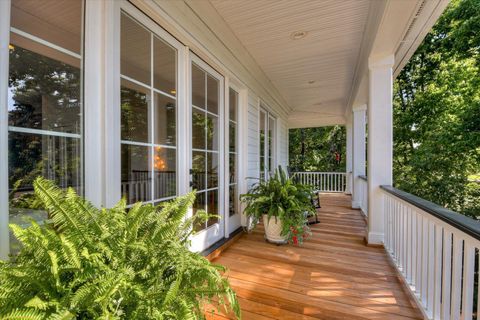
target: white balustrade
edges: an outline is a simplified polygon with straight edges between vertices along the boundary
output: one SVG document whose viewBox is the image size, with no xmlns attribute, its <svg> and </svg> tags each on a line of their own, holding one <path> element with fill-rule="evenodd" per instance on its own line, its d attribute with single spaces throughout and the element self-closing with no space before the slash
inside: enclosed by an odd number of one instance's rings
<svg viewBox="0 0 480 320">
<path fill-rule="evenodd" d="M 479 222 L 432 204 L 426 201 L 390 187 L 382 187 L 385 209 L 384 213 L 385 231 L 384 246 L 399 272 L 422 308 L 425 316 L 429 319 L 456 319 L 466 320 L 477 319 L 480 314 L 480 288 L 478 284 L 478 275 L 480 240 L 480 231 Z"/>
<path fill-rule="evenodd" d="M 294 172 L 293 175 L 297 180 L 300 183 L 312 185 L 317 190 L 321 192 L 345 192 L 346 188 L 346 182 L 347 176 L 345 172 Z"/>
</svg>

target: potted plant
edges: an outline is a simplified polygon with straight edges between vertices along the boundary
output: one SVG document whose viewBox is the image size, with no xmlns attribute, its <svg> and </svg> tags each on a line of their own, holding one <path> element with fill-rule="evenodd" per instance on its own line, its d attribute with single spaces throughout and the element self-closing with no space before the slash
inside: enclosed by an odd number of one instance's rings
<svg viewBox="0 0 480 320">
<path fill-rule="evenodd" d="M 267 241 L 278 244 L 288 243 L 299 244 L 303 243 L 303 240 L 310 235 L 310 230 L 308 226 L 306 216 L 315 210 L 312 205 L 310 199 L 310 188 L 296 183 L 293 179 L 292 180 L 280 166 L 268 180 L 261 180 L 252 187 L 247 194 L 241 195 L 241 199 L 246 205 L 245 210 L 245 214 L 252 219 L 253 227 L 262 220 L 265 228 L 265 237 Z"/>
</svg>

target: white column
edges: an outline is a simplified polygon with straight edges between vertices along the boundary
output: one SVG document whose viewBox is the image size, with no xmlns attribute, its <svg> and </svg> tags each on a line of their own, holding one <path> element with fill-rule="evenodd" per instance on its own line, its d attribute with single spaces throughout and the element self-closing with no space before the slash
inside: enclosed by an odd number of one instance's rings
<svg viewBox="0 0 480 320">
<path fill-rule="evenodd" d="M 112 0 L 105 1 L 87 0 L 85 4 L 85 54 L 84 107 L 85 113 L 84 122 L 85 178 L 85 197 L 96 206 L 113 207 L 120 199 L 120 156 L 120 97 L 119 93 L 120 79 L 120 2 Z"/>
<path fill-rule="evenodd" d="M 345 193 L 347 194 L 351 194 L 352 192 L 352 179 L 351 181 L 352 173 L 353 154 L 352 143 L 353 130 L 352 117 L 350 114 L 347 118 L 346 127 L 346 186 Z"/>
<path fill-rule="evenodd" d="M 362 199 L 361 187 L 361 183 L 359 176 L 365 175 L 366 158 L 366 111 L 367 105 L 362 105 L 358 107 L 354 107 L 352 111 L 353 116 L 353 165 L 352 176 L 353 176 L 352 208 L 360 208 Z"/>
<path fill-rule="evenodd" d="M 9 249 L 9 227 L 8 229 L 9 217 L 8 162 L 8 90 L 9 55 L 10 15 L 10 0 L 0 1 L 0 259 L 5 261 L 8 257 Z"/>
<path fill-rule="evenodd" d="M 85 4 L 85 37 L 84 64 L 85 68 L 84 72 L 85 76 L 84 85 L 84 148 L 85 152 L 84 161 L 84 182 L 85 198 L 92 202 L 95 206 L 99 207 L 104 204 L 104 189 L 105 184 L 104 177 L 104 151 L 103 139 L 105 135 L 104 122 L 104 40 L 103 36 L 104 30 L 104 1 L 98 1 L 88 0 Z"/>
<path fill-rule="evenodd" d="M 394 62 L 394 55 L 387 55 L 389 56 L 373 59 L 369 58 L 369 89 L 368 124 L 368 193 L 369 197 L 368 214 L 368 231 L 367 240 L 368 244 L 382 244 L 384 236 L 384 210 L 382 193 L 380 189 L 380 185 L 392 185 L 392 149 L 393 143 L 392 120 L 392 103 L 393 81 L 392 69 Z"/>
</svg>

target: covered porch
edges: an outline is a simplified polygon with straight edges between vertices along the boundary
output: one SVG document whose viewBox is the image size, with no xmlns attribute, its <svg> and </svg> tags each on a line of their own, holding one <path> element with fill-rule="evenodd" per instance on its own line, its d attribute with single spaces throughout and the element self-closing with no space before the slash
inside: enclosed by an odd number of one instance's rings
<svg viewBox="0 0 480 320">
<path fill-rule="evenodd" d="M 321 193 L 322 208 L 318 210 L 320 223 L 312 226 L 312 236 L 302 247 L 284 246 L 274 246 L 265 242 L 261 225 L 250 234 L 245 234 L 212 261 L 225 266 L 229 269 L 226 275 L 239 298 L 244 319 L 423 319 L 422 315 L 406 290 L 384 248 L 379 246 L 371 247 L 365 245 L 366 221 L 360 210 L 351 208 L 351 197 L 342 193 Z M 213 319 L 226 319 L 228 315 L 218 313 L 209 317 Z"/>
</svg>

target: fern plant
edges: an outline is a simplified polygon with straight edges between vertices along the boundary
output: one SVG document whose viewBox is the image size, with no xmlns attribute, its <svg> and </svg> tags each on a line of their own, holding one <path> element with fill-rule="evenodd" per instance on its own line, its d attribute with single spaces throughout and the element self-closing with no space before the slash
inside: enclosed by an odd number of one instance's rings
<svg viewBox="0 0 480 320">
<path fill-rule="evenodd" d="M 240 317 L 240 311 L 236 296 L 226 279 L 222 277 L 223 267 L 211 263 L 199 255 L 188 250 L 189 239 L 195 224 L 204 222 L 209 216 L 204 211 L 186 219 L 186 215 L 196 196 L 191 193 L 159 206 L 137 204 L 127 210 L 125 200 L 120 201 L 113 209 L 98 209 L 71 190 L 63 191 L 47 180 L 38 177 L 34 184 L 36 195 L 49 215 L 49 219 L 42 227 L 33 221 L 28 228 L 23 229 L 15 225 L 10 226 L 14 234 L 22 244 L 22 250 L 8 262 L 0 262 L 0 319 L 204 319 L 205 304 L 213 304 Z"/>
<path fill-rule="evenodd" d="M 255 226 L 265 214 L 269 218 L 274 217 L 282 222 L 282 230 L 281 235 L 286 237 L 290 243 L 297 245 L 302 244 L 304 240 L 311 234 L 306 215 L 310 213 L 314 213 L 315 209 L 312 205 L 311 198 L 312 190 L 310 186 L 296 183 L 294 179 L 290 178 L 280 165 L 273 175 L 267 180 L 260 179 L 258 183 L 254 184 L 247 193 L 241 195 L 241 201 L 245 203 L 245 214 L 252 219 Z"/>
</svg>

